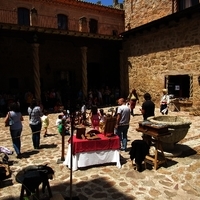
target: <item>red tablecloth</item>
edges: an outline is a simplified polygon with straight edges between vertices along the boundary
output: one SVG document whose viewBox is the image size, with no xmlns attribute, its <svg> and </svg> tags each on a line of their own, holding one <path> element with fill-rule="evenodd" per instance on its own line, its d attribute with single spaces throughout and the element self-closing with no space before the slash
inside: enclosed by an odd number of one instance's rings
<svg viewBox="0 0 200 200">
<path fill-rule="evenodd" d="M 120 147 L 120 141 L 118 136 L 106 137 L 102 134 L 98 134 L 98 137 L 99 135 L 100 139 L 93 140 L 81 139 L 77 139 L 76 136 L 73 136 L 73 149 L 72 151 L 73 155 L 77 153 L 84 152 L 94 151 L 105 150 L 118 150 Z M 70 141 L 69 142 L 70 144 Z"/>
</svg>

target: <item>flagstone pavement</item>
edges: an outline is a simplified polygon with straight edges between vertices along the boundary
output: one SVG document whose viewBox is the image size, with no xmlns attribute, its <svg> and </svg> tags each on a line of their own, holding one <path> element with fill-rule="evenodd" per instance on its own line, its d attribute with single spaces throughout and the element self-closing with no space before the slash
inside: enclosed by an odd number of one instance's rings
<svg viewBox="0 0 200 200">
<path fill-rule="evenodd" d="M 50 121 L 50 126 L 48 131 L 50 135 L 49 137 L 41 137 L 41 148 L 37 151 L 33 149 L 30 129 L 28 125 L 28 116 L 24 116 L 23 129 L 21 140 L 23 157 L 22 159 L 17 159 L 15 154 L 9 156 L 9 160 L 12 165 L 10 166 L 12 173 L 12 177 L 2 182 L 0 189 L 0 200 L 15 200 L 19 199 L 21 185 L 15 181 L 15 175 L 23 168 L 30 165 L 47 164 L 55 170 L 54 178 L 50 182 L 51 189 L 54 197 L 59 193 L 66 199 L 70 199 L 70 194 L 77 197 L 81 200 L 110 200 L 114 199 L 119 200 L 161 200 L 165 199 L 174 200 L 196 200 L 200 199 L 200 150 L 200 116 L 193 116 L 186 112 L 171 112 L 170 110 L 169 115 L 176 115 L 181 116 L 184 120 L 193 122 L 185 138 L 178 144 L 183 151 L 184 156 L 172 157 L 168 157 L 168 166 L 162 166 L 156 170 L 149 168 L 139 172 L 134 169 L 129 158 L 129 152 L 120 152 L 122 168 L 117 168 L 115 164 L 107 164 L 79 169 L 72 172 L 72 187 L 70 187 L 70 169 L 61 163 L 57 162 L 61 157 L 62 148 L 61 136 L 58 134 L 55 122 L 59 113 L 49 115 Z M 128 148 L 130 148 L 132 140 L 141 139 L 141 134 L 135 130 L 138 126 L 138 122 L 142 120 L 142 116 L 140 112 L 138 104 L 135 109 L 135 116 L 131 118 L 130 126 L 128 134 Z M 0 145 L 13 150 L 8 127 L 4 127 L 4 118 L 0 118 Z M 69 136 L 65 136 L 65 153 L 67 152 Z M 40 199 L 48 199 L 48 194 L 46 190 L 45 193 L 40 195 Z M 156 107 L 156 115 L 159 115 L 159 109 Z"/>
</svg>

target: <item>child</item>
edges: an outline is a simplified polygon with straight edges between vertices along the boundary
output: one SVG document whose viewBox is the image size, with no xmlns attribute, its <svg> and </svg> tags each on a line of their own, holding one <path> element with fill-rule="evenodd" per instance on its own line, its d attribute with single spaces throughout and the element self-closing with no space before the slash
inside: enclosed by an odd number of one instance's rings
<svg viewBox="0 0 200 200">
<path fill-rule="evenodd" d="M 100 109 L 99 111 L 100 115 L 99 119 L 100 117 L 100 121 L 99 123 L 100 131 L 103 132 L 105 126 L 105 122 L 106 118 L 105 120 L 106 116 L 103 109 Z"/>
<path fill-rule="evenodd" d="M 47 131 L 49 124 L 48 112 L 45 110 L 44 109 L 43 116 L 41 117 L 42 125 L 42 126 L 44 130 L 44 135 L 42 136 L 47 137 L 48 133 L 47 135 Z"/>
<path fill-rule="evenodd" d="M 61 122 L 58 126 L 58 131 L 60 134 L 61 136 L 64 132 L 64 135 L 70 135 L 69 130 L 70 127 L 67 125 L 66 124 L 66 120 L 62 119 L 61 118 Z"/>
<path fill-rule="evenodd" d="M 96 105 L 93 105 L 91 109 L 91 118 L 92 128 L 96 130 L 99 130 L 99 126 L 100 118 L 99 119 L 100 116 L 98 112 L 98 109 Z"/>
<path fill-rule="evenodd" d="M 63 115 L 58 115 L 58 117 L 56 121 L 56 125 L 58 128 L 59 124 L 61 124 L 62 122 Z"/>
</svg>

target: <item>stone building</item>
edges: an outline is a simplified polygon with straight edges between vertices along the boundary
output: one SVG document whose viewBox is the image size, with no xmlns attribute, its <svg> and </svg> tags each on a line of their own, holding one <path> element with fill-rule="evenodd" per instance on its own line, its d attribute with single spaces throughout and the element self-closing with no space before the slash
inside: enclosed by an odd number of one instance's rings
<svg viewBox="0 0 200 200">
<path fill-rule="evenodd" d="M 36 98 L 40 99 L 42 91 L 54 88 L 60 90 L 65 100 L 76 91 L 82 88 L 84 95 L 87 96 L 88 89 L 105 85 L 115 87 L 119 87 L 119 58 L 122 40 L 118 35 L 124 31 L 124 12 L 115 0 L 114 6 L 104 6 L 99 3 L 95 4 L 82 1 L 72 0 L 11 0 L 7 1 L 1 1 L 0 8 L 0 92 L 21 93 L 25 93 L 28 89 L 35 93 Z"/>
<path fill-rule="evenodd" d="M 189 105 L 196 107 L 200 106 L 200 25 L 200 7 L 199 0 L 130 0 L 125 0 L 124 4 L 125 14 L 125 32 L 120 35 L 123 37 L 123 54 L 121 62 L 123 62 L 123 70 L 127 76 L 124 80 L 124 88 L 123 89 L 124 93 L 128 93 L 132 88 L 136 88 L 142 101 L 144 92 L 149 92 L 152 96 L 154 101 L 158 104 L 160 99 L 163 88 L 167 88 L 170 94 L 173 94 L 177 99 L 180 106 Z"/>
</svg>

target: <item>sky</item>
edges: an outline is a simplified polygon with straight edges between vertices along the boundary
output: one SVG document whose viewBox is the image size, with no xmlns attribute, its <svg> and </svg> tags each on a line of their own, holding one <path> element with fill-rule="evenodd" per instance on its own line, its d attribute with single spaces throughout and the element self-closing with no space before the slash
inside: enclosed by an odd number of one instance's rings
<svg viewBox="0 0 200 200">
<path fill-rule="evenodd" d="M 101 1 L 101 4 L 106 6 L 111 5 L 113 5 L 113 0 L 83 0 L 85 1 L 93 3 L 98 3 L 96 2 Z M 118 0 L 118 3 L 122 3 L 124 1 L 122 0 Z"/>
</svg>

